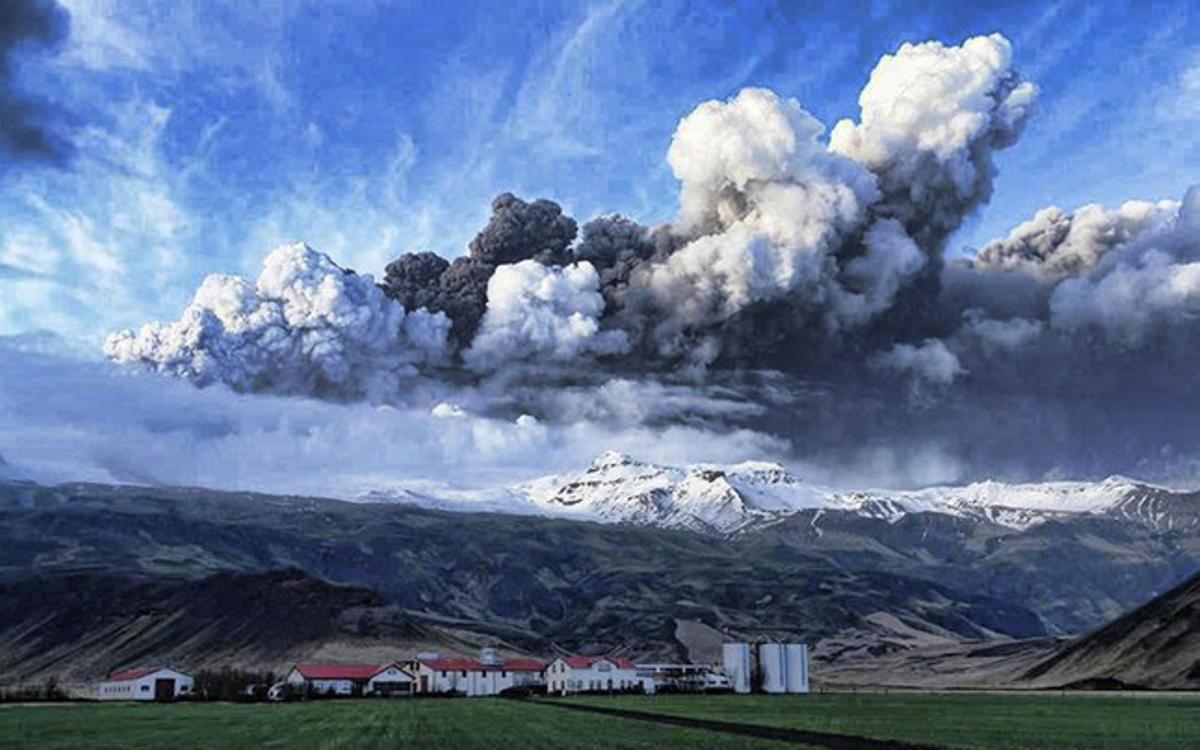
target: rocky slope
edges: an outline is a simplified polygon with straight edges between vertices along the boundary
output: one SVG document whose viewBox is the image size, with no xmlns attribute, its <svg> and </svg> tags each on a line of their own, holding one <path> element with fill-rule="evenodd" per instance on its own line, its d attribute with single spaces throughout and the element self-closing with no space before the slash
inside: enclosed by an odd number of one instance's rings
<svg viewBox="0 0 1200 750">
<path fill-rule="evenodd" d="M 1030 668 L 1021 677 L 1021 681 L 1038 686 L 1071 684 L 1183 689 L 1200 689 L 1200 574 L 1105 626 L 1058 649 L 1051 655 Z"/>
</svg>

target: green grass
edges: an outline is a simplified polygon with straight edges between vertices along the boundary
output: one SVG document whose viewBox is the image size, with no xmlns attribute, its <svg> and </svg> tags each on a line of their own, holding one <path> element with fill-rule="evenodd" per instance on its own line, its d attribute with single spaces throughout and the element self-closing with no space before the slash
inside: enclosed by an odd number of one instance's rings
<svg viewBox="0 0 1200 750">
<path fill-rule="evenodd" d="M 587 697 L 567 699 L 604 706 L 700 718 L 938 744 L 958 748 L 986 748 L 990 750 L 1013 748 L 1085 748 L 1089 750 L 1200 748 L 1200 695 L 1176 696 L 1146 694 L 1072 694 L 1042 693 L 1006 694 L 824 693 L 798 696 L 647 696 Z"/>
<path fill-rule="evenodd" d="M 797 746 L 705 731 L 676 728 L 495 699 L 407 700 L 385 701 L 333 701 L 285 704 L 193 704 L 165 705 L 97 704 L 0 706 L 0 748 L 245 748 L 370 748 L 374 747 L 477 748 L 645 748 L 713 748 L 731 750 L 782 750 Z"/>
</svg>

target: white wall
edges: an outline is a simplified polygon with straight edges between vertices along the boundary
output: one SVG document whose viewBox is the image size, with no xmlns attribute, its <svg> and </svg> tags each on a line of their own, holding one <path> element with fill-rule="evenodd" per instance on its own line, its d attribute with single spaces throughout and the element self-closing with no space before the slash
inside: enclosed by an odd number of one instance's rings
<svg viewBox="0 0 1200 750">
<path fill-rule="evenodd" d="M 173 697 L 178 698 L 190 695 L 194 688 L 194 679 L 183 673 L 169 669 L 159 669 L 134 680 L 105 682 L 100 685 L 99 700 L 124 700 L 151 701 L 155 700 L 156 681 L 160 679 L 170 679 L 174 681 L 174 692 Z"/>
<path fill-rule="evenodd" d="M 599 660 L 587 668 L 572 668 L 563 661 L 555 660 L 546 671 L 546 679 L 549 693 L 568 693 L 592 691 L 625 690 L 641 686 L 646 689 L 644 682 L 635 669 L 623 669 L 606 660 Z"/>
</svg>

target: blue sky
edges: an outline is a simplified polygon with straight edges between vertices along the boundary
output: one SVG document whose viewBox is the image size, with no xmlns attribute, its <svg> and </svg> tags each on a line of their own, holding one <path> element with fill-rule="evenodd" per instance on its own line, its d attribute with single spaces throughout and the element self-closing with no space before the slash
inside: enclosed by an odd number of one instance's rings
<svg viewBox="0 0 1200 750">
<path fill-rule="evenodd" d="M 71 35 L 55 53 L 23 57 L 19 84 L 65 110 L 75 156 L 64 165 L 7 165 L 0 174 L 0 335 L 46 329 L 91 343 L 109 330 L 176 315 L 203 276 L 214 271 L 252 275 L 272 246 L 301 238 L 356 270 L 378 274 L 400 252 L 428 249 L 453 257 L 486 221 L 490 199 L 501 191 L 554 198 L 579 220 L 613 210 L 650 223 L 673 216 L 678 189 L 664 158 L 675 123 L 703 99 L 727 97 L 746 85 L 766 86 L 794 98 L 828 125 L 857 113 L 856 97 L 877 59 L 906 41 L 959 41 L 997 30 L 1013 41 L 1017 66 L 1041 87 L 1040 110 L 1017 145 L 1000 156 L 994 200 L 959 233 L 951 250 L 982 244 L 1043 206 L 1179 197 L 1200 173 L 1200 13 L 1190 2 L 1023 2 L 639 3 L 248 3 L 70 0 Z"/>
</svg>

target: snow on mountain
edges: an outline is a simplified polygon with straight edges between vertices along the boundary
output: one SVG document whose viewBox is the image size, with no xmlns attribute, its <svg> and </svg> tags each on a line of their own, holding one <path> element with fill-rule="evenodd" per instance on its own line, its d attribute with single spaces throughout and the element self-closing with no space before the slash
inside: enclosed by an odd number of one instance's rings
<svg viewBox="0 0 1200 750">
<path fill-rule="evenodd" d="M 518 486 L 515 490 L 532 504 L 549 512 L 597 520 L 690 529 L 697 531 L 727 533 L 801 509 L 825 507 L 829 494 L 826 490 L 801 482 L 776 463 L 750 462 L 730 466 L 700 465 L 684 468 L 661 466 L 640 462 L 611 450 L 601 455 L 583 472 L 547 476 Z"/>
<path fill-rule="evenodd" d="M 878 490 L 839 492 L 797 478 L 777 463 L 756 461 L 730 465 L 703 464 L 681 467 L 650 464 L 613 451 L 602 454 L 583 471 L 550 475 L 496 491 L 445 493 L 430 487 L 369 493 L 359 499 L 406 502 L 441 509 L 563 516 L 577 519 L 682 529 L 725 535 L 768 524 L 804 510 L 849 512 L 893 522 L 914 513 L 937 513 L 980 519 L 1021 530 L 1051 519 L 1084 514 L 1113 514 L 1166 529 L 1185 523 L 1195 524 L 1198 517 L 1191 496 L 1114 476 L 1100 482 L 1059 482 L 1008 484 L 994 481 L 902 491 Z"/>
</svg>

